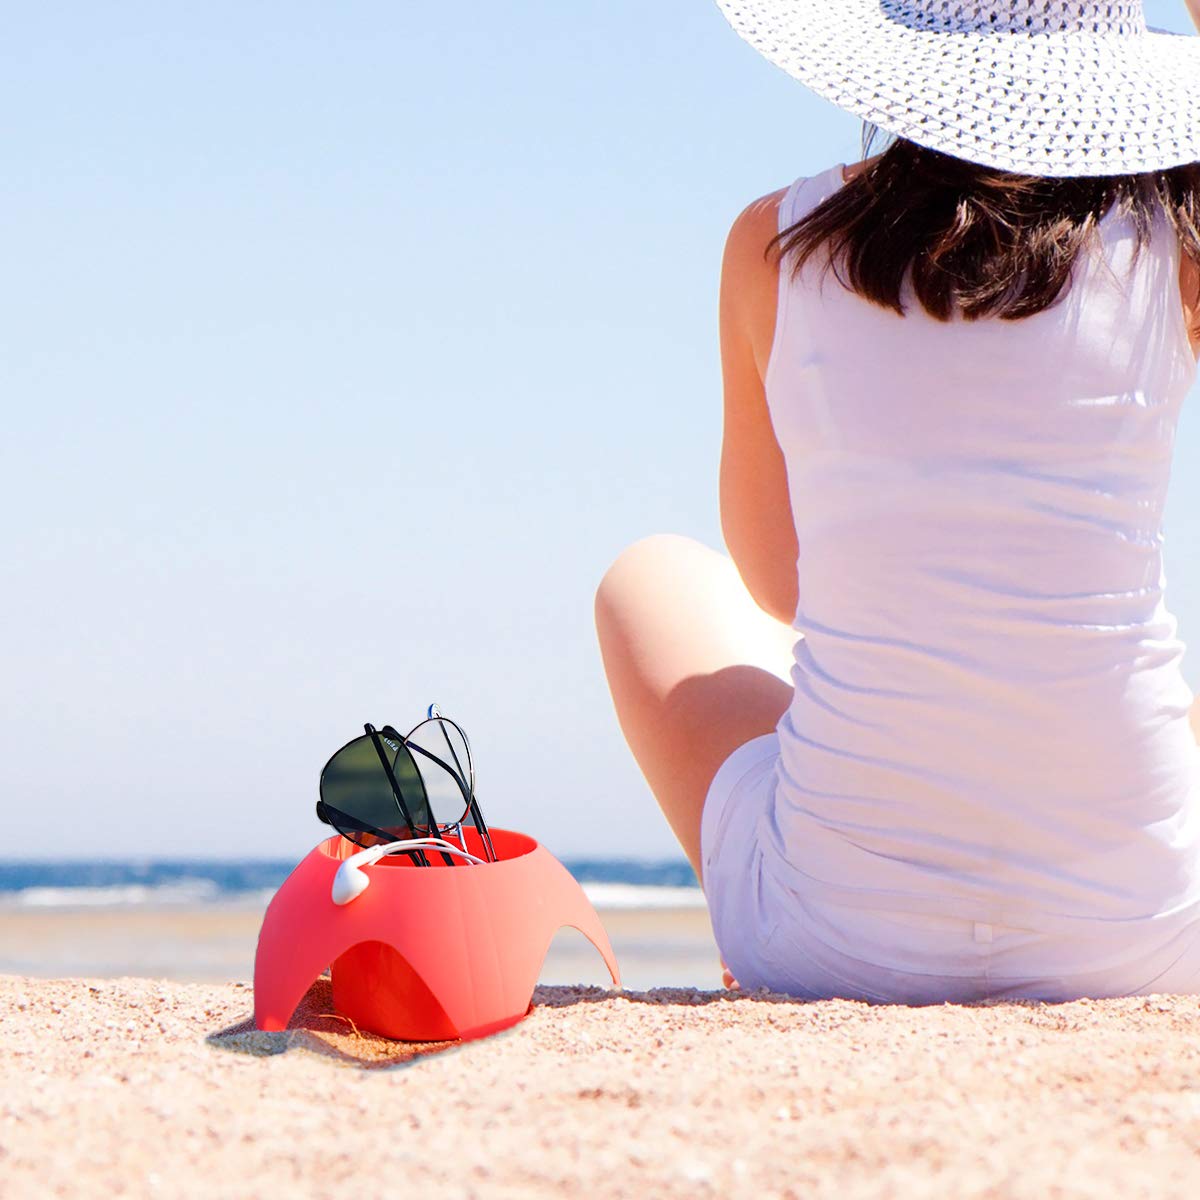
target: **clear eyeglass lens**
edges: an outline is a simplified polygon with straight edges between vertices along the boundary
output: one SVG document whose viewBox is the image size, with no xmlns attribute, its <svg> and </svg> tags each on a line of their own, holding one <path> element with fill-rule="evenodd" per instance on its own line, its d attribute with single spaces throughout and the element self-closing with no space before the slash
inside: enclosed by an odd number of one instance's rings
<svg viewBox="0 0 1200 1200">
<path fill-rule="evenodd" d="M 468 818 L 468 797 L 473 793 L 474 775 L 467 739 L 457 724 L 443 717 L 435 717 L 422 722 L 413 729 L 406 739 L 412 748 L 411 757 L 428 797 L 434 819 L 439 826 L 458 825 Z"/>
</svg>

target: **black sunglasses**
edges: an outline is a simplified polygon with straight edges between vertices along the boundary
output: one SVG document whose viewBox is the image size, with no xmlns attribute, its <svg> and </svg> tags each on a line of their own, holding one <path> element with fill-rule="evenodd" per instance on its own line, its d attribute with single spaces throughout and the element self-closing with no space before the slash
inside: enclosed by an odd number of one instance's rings
<svg viewBox="0 0 1200 1200">
<path fill-rule="evenodd" d="M 354 843 L 364 847 L 407 838 L 455 836 L 466 850 L 463 826 L 470 823 L 478 833 L 486 860 L 496 861 L 495 850 L 474 793 L 474 770 L 466 735 L 456 723 L 442 716 L 435 705 L 429 707 L 429 716 L 405 736 L 389 725 L 377 730 L 367 723 L 364 734 L 339 749 L 321 769 L 317 817 Z M 415 848 L 405 851 L 418 865 L 429 865 L 425 852 Z M 455 862 L 453 855 L 441 854 L 448 866 Z"/>
</svg>

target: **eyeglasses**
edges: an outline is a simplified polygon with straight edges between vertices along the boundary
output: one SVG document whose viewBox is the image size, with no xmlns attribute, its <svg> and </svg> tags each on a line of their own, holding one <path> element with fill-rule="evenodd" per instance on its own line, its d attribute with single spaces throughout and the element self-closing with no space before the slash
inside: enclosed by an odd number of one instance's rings
<svg viewBox="0 0 1200 1200">
<path fill-rule="evenodd" d="M 474 794 L 475 778 L 468 740 L 461 728 L 431 704 L 426 718 L 405 735 L 388 724 L 380 729 L 366 723 L 364 735 L 352 740 L 336 752 L 321 770 L 317 818 L 335 828 L 342 836 L 364 848 L 414 839 L 455 837 L 467 851 L 463 826 L 469 822 L 476 830 L 487 861 L 497 861 L 494 848 Z M 430 865 L 424 849 L 416 845 L 404 851 L 420 866 Z M 449 866 L 456 858 L 443 850 L 440 857 Z"/>
</svg>

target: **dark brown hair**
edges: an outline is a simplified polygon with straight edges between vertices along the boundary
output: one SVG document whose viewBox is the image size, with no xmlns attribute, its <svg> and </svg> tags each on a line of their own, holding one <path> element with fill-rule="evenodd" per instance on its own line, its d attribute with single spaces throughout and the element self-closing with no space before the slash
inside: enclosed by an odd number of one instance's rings
<svg viewBox="0 0 1200 1200">
<path fill-rule="evenodd" d="M 900 288 L 908 275 L 917 300 L 933 317 L 947 321 L 956 311 L 970 321 L 987 315 L 1017 320 L 1049 308 L 1062 294 L 1079 253 L 1095 238 L 1098 222 L 1113 206 L 1132 219 L 1139 252 L 1150 240 L 1157 210 L 1164 210 L 1186 256 L 1200 264 L 1200 163 L 1150 173 L 1088 178 L 1049 178 L 1016 174 L 967 162 L 901 139 L 894 142 L 868 167 L 797 223 L 773 237 L 767 249 L 778 243 L 782 255 L 793 255 L 793 274 L 820 250 L 828 249 L 827 265 L 842 285 L 871 301 L 904 315 Z"/>
</svg>

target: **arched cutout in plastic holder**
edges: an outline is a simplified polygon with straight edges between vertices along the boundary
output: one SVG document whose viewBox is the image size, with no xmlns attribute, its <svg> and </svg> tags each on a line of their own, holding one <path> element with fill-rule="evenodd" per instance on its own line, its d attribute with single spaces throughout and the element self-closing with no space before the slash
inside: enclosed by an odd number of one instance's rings
<svg viewBox="0 0 1200 1200">
<path fill-rule="evenodd" d="M 514 831 L 491 829 L 497 863 L 447 866 L 430 854 L 431 867 L 416 867 L 407 856 L 390 856 L 369 867 L 370 886 L 352 902 L 341 907 L 331 901 L 332 880 L 342 862 L 359 849 L 338 835 L 321 842 L 301 861 L 272 899 L 260 930 L 254 972 L 255 1023 L 261 1030 L 283 1030 L 312 982 L 331 964 L 334 1007 L 362 1029 L 400 1040 L 427 1041 L 480 1038 L 517 1023 L 530 1011 L 533 991 L 552 938 L 564 925 L 578 929 L 601 952 L 615 987 L 620 987 L 619 971 L 607 934 L 580 886 L 560 862 L 532 838 Z M 468 851 L 483 856 L 476 830 L 465 829 Z"/>
</svg>

